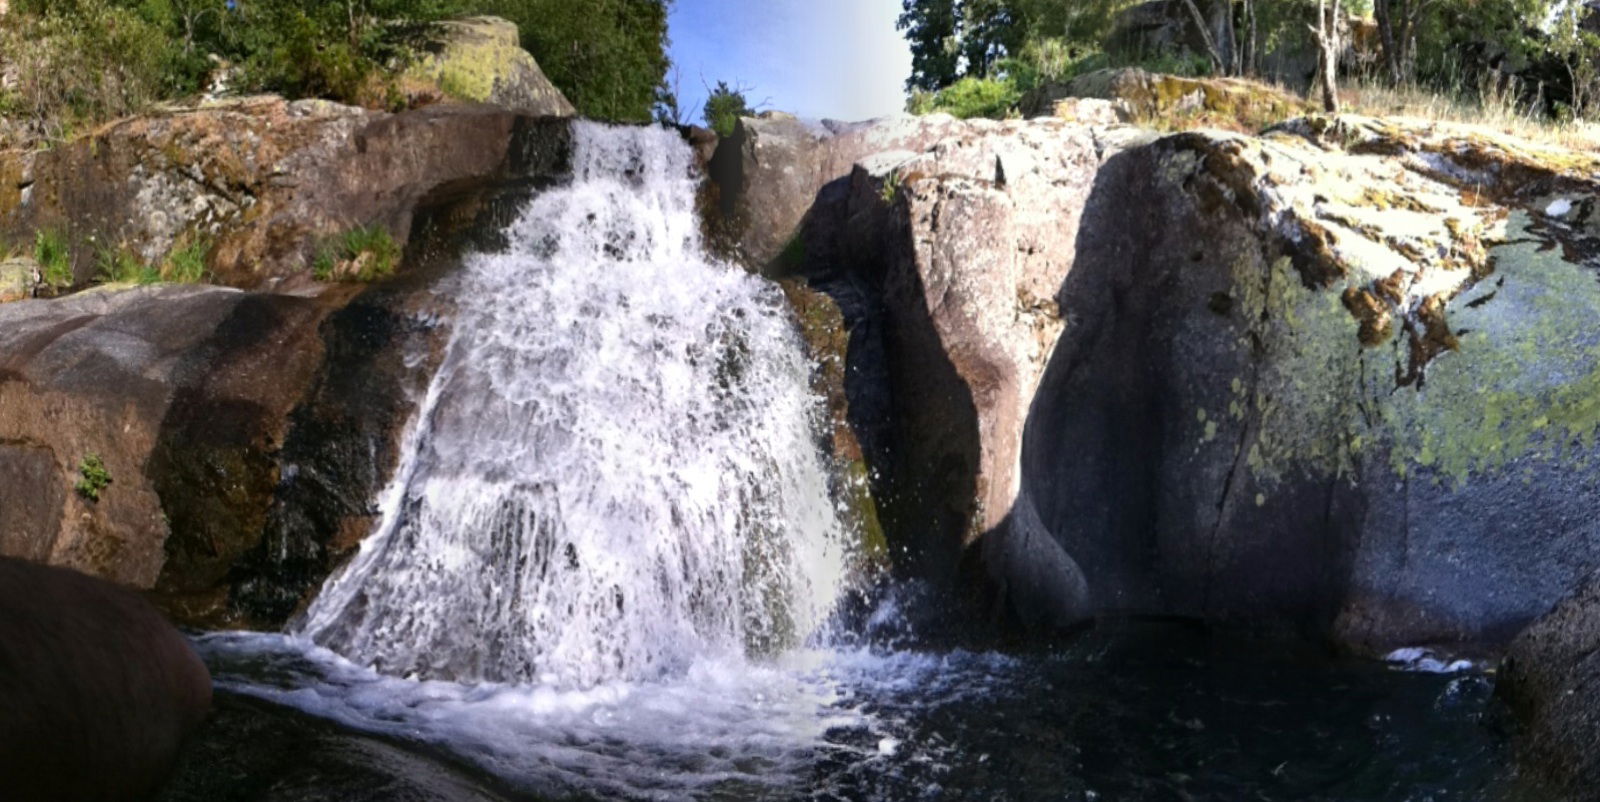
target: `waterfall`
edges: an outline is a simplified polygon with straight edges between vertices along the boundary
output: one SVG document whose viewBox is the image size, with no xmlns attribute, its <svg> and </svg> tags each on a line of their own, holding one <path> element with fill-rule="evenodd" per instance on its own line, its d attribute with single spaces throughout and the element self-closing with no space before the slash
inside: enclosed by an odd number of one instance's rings
<svg viewBox="0 0 1600 802">
<path fill-rule="evenodd" d="M 828 490 L 828 470 L 814 434 L 819 409 L 808 389 L 808 361 L 776 287 L 704 253 L 694 206 L 696 184 L 691 151 L 673 131 L 576 123 L 571 181 L 531 199 L 508 231 L 505 251 L 472 255 L 451 290 L 457 309 L 447 349 L 403 445 L 403 463 L 381 501 L 381 521 L 351 563 L 326 586 L 297 627 L 317 643 L 386 674 L 421 678 L 588 687 L 602 682 L 650 680 L 680 674 L 699 659 L 771 654 L 797 644 L 820 628 L 844 582 L 846 537 Z"/>
</svg>

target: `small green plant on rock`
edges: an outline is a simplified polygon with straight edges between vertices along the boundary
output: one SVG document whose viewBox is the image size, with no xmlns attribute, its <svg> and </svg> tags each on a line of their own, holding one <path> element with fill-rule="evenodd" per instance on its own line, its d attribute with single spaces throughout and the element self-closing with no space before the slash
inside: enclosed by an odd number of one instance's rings
<svg viewBox="0 0 1600 802">
<path fill-rule="evenodd" d="M 101 247 L 96 253 L 97 275 L 99 281 L 106 284 L 131 284 L 144 285 L 158 283 L 161 279 L 160 272 L 155 268 L 146 264 L 126 248 Z"/>
<path fill-rule="evenodd" d="M 70 253 L 65 235 L 58 230 L 39 230 L 35 236 L 34 257 L 39 266 L 41 278 L 44 284 L 57 289 L 70 287 L 74 282 Z"/>
<path fill-rule="evenodd" d="M 113 481 L 101 458 L 96 454 L 90 453 L 80 462 L 79 469 L 80 479 L 75 486 L 75 491 L 82 497 L 91 502 L 98 502 L 101 494 Z"/>
<path fill-rule="evenodd" d="M 370 282 L 393 274 L 400 260 L 401 249 L 383 226 L 371 225 L 352 229 L 320 249 L 313 263 L 313 275 L 319 281 Z"/>
<path fill-rule="evenodd" d="M 885 205 L 891 205 L 897 200 L 902 184 L 903 179 L 900 173 L 898 171 L 889 173 L 884 182 L 881 191 L 881 199 Z"/>
<path fill-rule="evenodd" d="M 168 256 L 165 264 L 160 271 L 162 280 L 175 283 L 200 283 L 208 277 L 206 265 L 211 243 L 203 239 L 196 239 L 188 244 L 174 250 Z"/>
</svg>

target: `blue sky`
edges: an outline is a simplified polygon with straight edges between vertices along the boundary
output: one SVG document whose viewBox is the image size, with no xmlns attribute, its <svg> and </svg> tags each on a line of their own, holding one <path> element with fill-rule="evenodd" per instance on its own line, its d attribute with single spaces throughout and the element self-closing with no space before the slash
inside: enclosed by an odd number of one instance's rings
<svg viewBox="0 0 1600 802">
<path fill-rule="evenodd" d="M 895 24 L 901 0 L 676 0 L 670 21 L 673 60 L 678 70 L 680 100 L 686 115 L 698 122 L 708 86 L 722 80 L 752 88 L 748 95 L 752 103 L 767 101 L 767 108 L 795 113 L 803 117 L 857 120 L 897 113 L 904 107 L 903 84 L 910 71 L 910 52 Z"/>
</svg>

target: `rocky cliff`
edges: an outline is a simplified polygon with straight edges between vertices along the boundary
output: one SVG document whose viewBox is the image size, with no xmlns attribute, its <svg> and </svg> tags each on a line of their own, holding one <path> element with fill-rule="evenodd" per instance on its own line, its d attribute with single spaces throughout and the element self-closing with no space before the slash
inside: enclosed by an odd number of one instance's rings
<svg viewBox="0 0 1600 802">
<path fill-rule="evenodd" d="M 941 117 L 856 128 L 804 128 L 791 121 L 747 120 L 715 160 L 742 168 L 719 175 L 723 220 L 735 233 L 732 252 L 763 268 L 797 272 L 839 301 L 850 332 L 843 392 L 872 470 L 890 542 L 915 574 L 954 577 L 962 566 L 984 565 L 985 597 L 1019 621 L 1051 629 L 1106 611 L 1176 614 L 1332 639 L 1365 652 L 1414 643 L 1501 646 L 1597 564 L 1597 531 L 1580 508 L 1593 482 L 1589 376 L 1597 362 L 1587 325 L 1597 301 L 1590 222 L 1594 159 L 1475 130 L 1344 117 L 1299 119 L 1261 137 L 1201 132 L 1156 139 L 1116 126 L 1063 122 L 961 123 Z"/>
</svg>

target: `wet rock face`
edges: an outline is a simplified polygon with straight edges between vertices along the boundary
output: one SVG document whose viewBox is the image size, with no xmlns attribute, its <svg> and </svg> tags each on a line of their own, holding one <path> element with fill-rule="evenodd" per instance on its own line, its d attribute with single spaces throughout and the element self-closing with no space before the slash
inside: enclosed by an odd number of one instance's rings
<svg viewBox="0 0 1600 802">
<path fill-rule="evenodd" d="M 169 287 L 81 294 L 55 301 L 29 301 L 0 307 L 0 475 L 11 489 L 0 512 L 0 554 L 63 565 L 152 592 L 164 609 L 182 623 L 210 627 L 277 627 L 286 622 L 369 530 L 373 501 L 398 462 L 396 442 L 434 363 L 444 315 L 430 288 L 456 262 L 446 253 L 407 277 L 369 288 L 340 287 L 312 298 L 211 288 Z M 103 481 L 90 493 L 91 463 L 104 467 Z"/>
<path fill-rule="evenodd" d="M 159 265 L 178 248 L 204 241 L 208 246 L 207 267 L 215 283 L 245 288 L 291 289 L 309 284 L 310 267 L 319 249 L 356 226 L 380 226 L 404 247 L 419 213 L 444 198 L 474 187 L 529 177 L 528 152 L 563 137 L 567 123 L 486 105 L 440 105 L 394 115 L 320 101 L 288 102 L 276 97 L 256 97 L 132 119 L 110 125 L 92 135 L 48 151 L 0 153 L 0 239 L 30 243 L 37 230 L 62 232 L 70 247 L 75 287 L 95 279 L 97 249 L 125 248 L 146 263 Z"/>
<path fill-rule="evenodd" d="M 322 358 L 319 325 L 335 306 L 334 300 L 248 294 L 223 288 L 169 288 L 86 294 L 55 302 L 31 301 L 0 307 L 0 443 L 0 470 L 32 492 L 7 493 L 6 511 L 0 514 L 0 553 L 63 565 L 140 588 L 160 587 L 178 593 L 216 586 L 263 520 L 264 504 L 279 480 L 274 456 L 284 437 L 283 420 L 298 402 Z M 103 481 L 91 488 L 92 462 L 104 467 Z"/>
<path fill-rule="evenodd" d="M 490 802 L 517 797 L 500 795 L 457 767 L 379 738 L 352 734 L 329 722 L 295 711 L 245 697 L 223 694 L 217 699 L 217 712 L 186 748 L 171 779 L 154 799 L 159 802 Z"/>
<path fill-rule="evenodd" d="M 27 802 L 64 799 L 112 802 L 147 799 L 166 778 L 186 737 L 201 725 L 211 705 L 210 674 L 179 633 L 145 602 L 127 590 L 72 572 L 0 557 L 0 708 L 5 710 L 5 726 L 0 728 L 0 775 L 5 778 L 6 798 Z"/>
<path fill-rule="evenodd" d="M 1035 499 L 1044 526 L 1084 568 L 1099 608 L 1159 611 L 1322 635 L 1368 651 L 1429 642 L 1502 644 L 1596 564 L 1600 535 L 1580 501 L 1596 488 L 1589 389 L 1599 341 L 1582 322 L 1600 310 L 1600 294 L 1577 221 L 1552 220 L 1550 194 L 1574 190 L 1573 154 L 1542 154 L 1442 130 L 1412 130 L 1351 120 L 1341 138 L 1316 135 L 1316 121 L 1261 140 L 1210 135 L 1175 136 L 1107 161 L 1083 219 L 1076 263 L 1058 297 L 1069 324 L 1036 397 L 1022 448 L 1023 494 Z"/>
<path fill-rule="evenodd" d="M 0 305 L 0 475 L 11 489 L 0 508 L 0 553 L 69 567 L 148 591 L 180 622 L 206 627 L 278 627 L 289 618 L 368 531 L 374 499 L 397 463 L 395 442 L 414 405 L 415 390 L 430 374 L 446 310 L 432 288 L 459 266 L 463 248 L 495 245 L 483 235 L 500 230 L 515 202 L 566 173 L 571 140 L 565 123 L 475 110 L 491 129 L 506 124 L 500 165 L 486 177 L 461 178 L 407 200 L 408 246 L 399 275 L 380 284 L 307 288 L 300 294 L 250 292 L 203 286 L 165 286 L 125 290 L 99 289 L 62 298 Z M 449 164 L 456 148 L 440 145 L 407 159 Z"/>
</svg>

